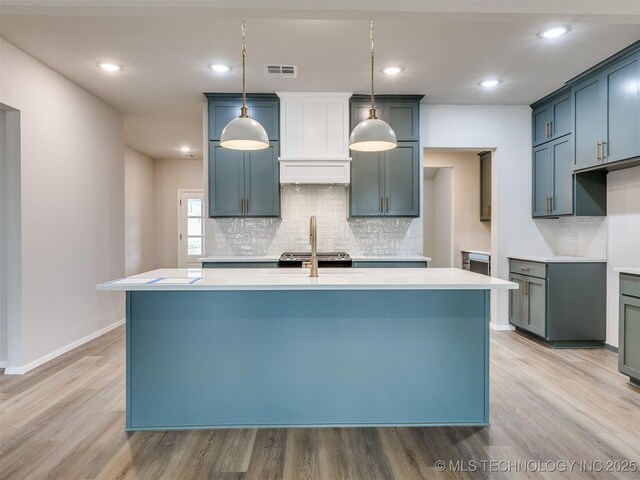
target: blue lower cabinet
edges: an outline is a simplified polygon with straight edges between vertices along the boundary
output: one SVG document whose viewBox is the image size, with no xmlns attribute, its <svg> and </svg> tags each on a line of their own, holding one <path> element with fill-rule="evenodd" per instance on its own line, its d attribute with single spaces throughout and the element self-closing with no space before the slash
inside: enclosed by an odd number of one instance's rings
<svg viewBox="0 0 640 480">
<path fill-rule="evenodd" d="M 619 371 L 629 376 L 631 380 L 635 385 L 640 386 L 640 276 L 621 273 L 620 278 L 619 325 Z"/>
<path fill-rule="evenodd" d="M 489 290 L 378 290 L 246 291 L 127 291 L 127 401 L 126 424 L 128 430 L 152 430 L 248 427 L 335 426 L 487 425 L 489 421 Z"/>
</svg>

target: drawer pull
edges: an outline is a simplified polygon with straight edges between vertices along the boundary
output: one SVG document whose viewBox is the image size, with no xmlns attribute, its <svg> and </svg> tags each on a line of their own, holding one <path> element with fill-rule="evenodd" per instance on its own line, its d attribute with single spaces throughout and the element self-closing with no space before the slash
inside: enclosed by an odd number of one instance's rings
<svg viewBox="0 0 640 480">
<path fill-rule="evenodd" d="M 530 271 L 530 268 L 528 267 L 521 266 L 520 269 L 522 271 Z"/>
</svg>

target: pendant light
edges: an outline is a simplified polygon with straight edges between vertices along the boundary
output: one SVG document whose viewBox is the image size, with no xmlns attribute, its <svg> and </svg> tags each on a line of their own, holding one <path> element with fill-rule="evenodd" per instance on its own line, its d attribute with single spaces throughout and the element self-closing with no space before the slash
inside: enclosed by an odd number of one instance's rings
<svg viewBox="0 0 640 480">
<path fill-rule="evenodd" d="M 240 116 L 230 121 L 224 128 L 221 134 L 220 145 L 225 148 L 236 150 L 261 150 L 269 147 L 269 141 L 268 136 L 263 126 L 257 121 L 249 117 L 246 102 L 246 51 L 245 46 L 246 40 L 246 35 L 245 18 L 242 21 L 242 104 Z"/>
<path fill-rule="evenodd" d="M 353 130 L 349 139 L 349 149 L 357 151 L 374 152 L 390 150 L 397 147 L 397 141 L 395 133 L 391 127 L 384 121 L 377 118 L 374 100 L 374 23 L 372 20 L 370 28 L 371 52 L 371 107 L 368 118 L 360 122 Z"/>
</svg>

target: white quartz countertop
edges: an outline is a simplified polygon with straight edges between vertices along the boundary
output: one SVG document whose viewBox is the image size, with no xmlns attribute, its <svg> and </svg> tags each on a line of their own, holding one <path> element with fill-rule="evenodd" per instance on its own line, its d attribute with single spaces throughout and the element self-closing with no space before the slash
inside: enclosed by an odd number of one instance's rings
<svg viewBox="0 0 640 480">
<path fill-rule="evenodd" d="M 509 255 L 508 258 L 512 259 L 546 263 L 606 263 L 607 260 L 603 258 L 579 257 L 575 256 L 547 255 L 548 256 L 540 255 Z"/>
<path fill-rule="evenodd" d="M 104 283 L 97 286 L 97 290 L 106 291 L 219 290 L 419 290 L 459 290 L 516 289 L 519 285 L 507 281 L 458 269 L 428 268 L 423 269 L 409 268 L 351 268 L 321 269 L 319 278 L 309 278 L 309 269 L 236 269 L 160 269 L 125 278 Z"/>
<path fill-rule="evenodd" d="M 640 275 L 640 267 L 616 267 L 613 269 L 615 272 L 626 273 L 636 275 Z"/>
</svg>

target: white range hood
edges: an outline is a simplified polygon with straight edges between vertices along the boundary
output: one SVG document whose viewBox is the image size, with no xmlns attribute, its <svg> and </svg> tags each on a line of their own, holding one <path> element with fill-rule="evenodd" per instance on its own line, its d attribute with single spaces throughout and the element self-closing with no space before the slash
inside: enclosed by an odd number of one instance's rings
<svg viewBox="0 0 640 480">
<path fill-rule="evenodd" d="M 350 161 L 348 144 L 349 130 L 349 102 L 352 92 L 276 92 L 280 99 L 280 133 L 281 137 L 280 176 L 280 184 L 350 184 Z"/>
</svg>

